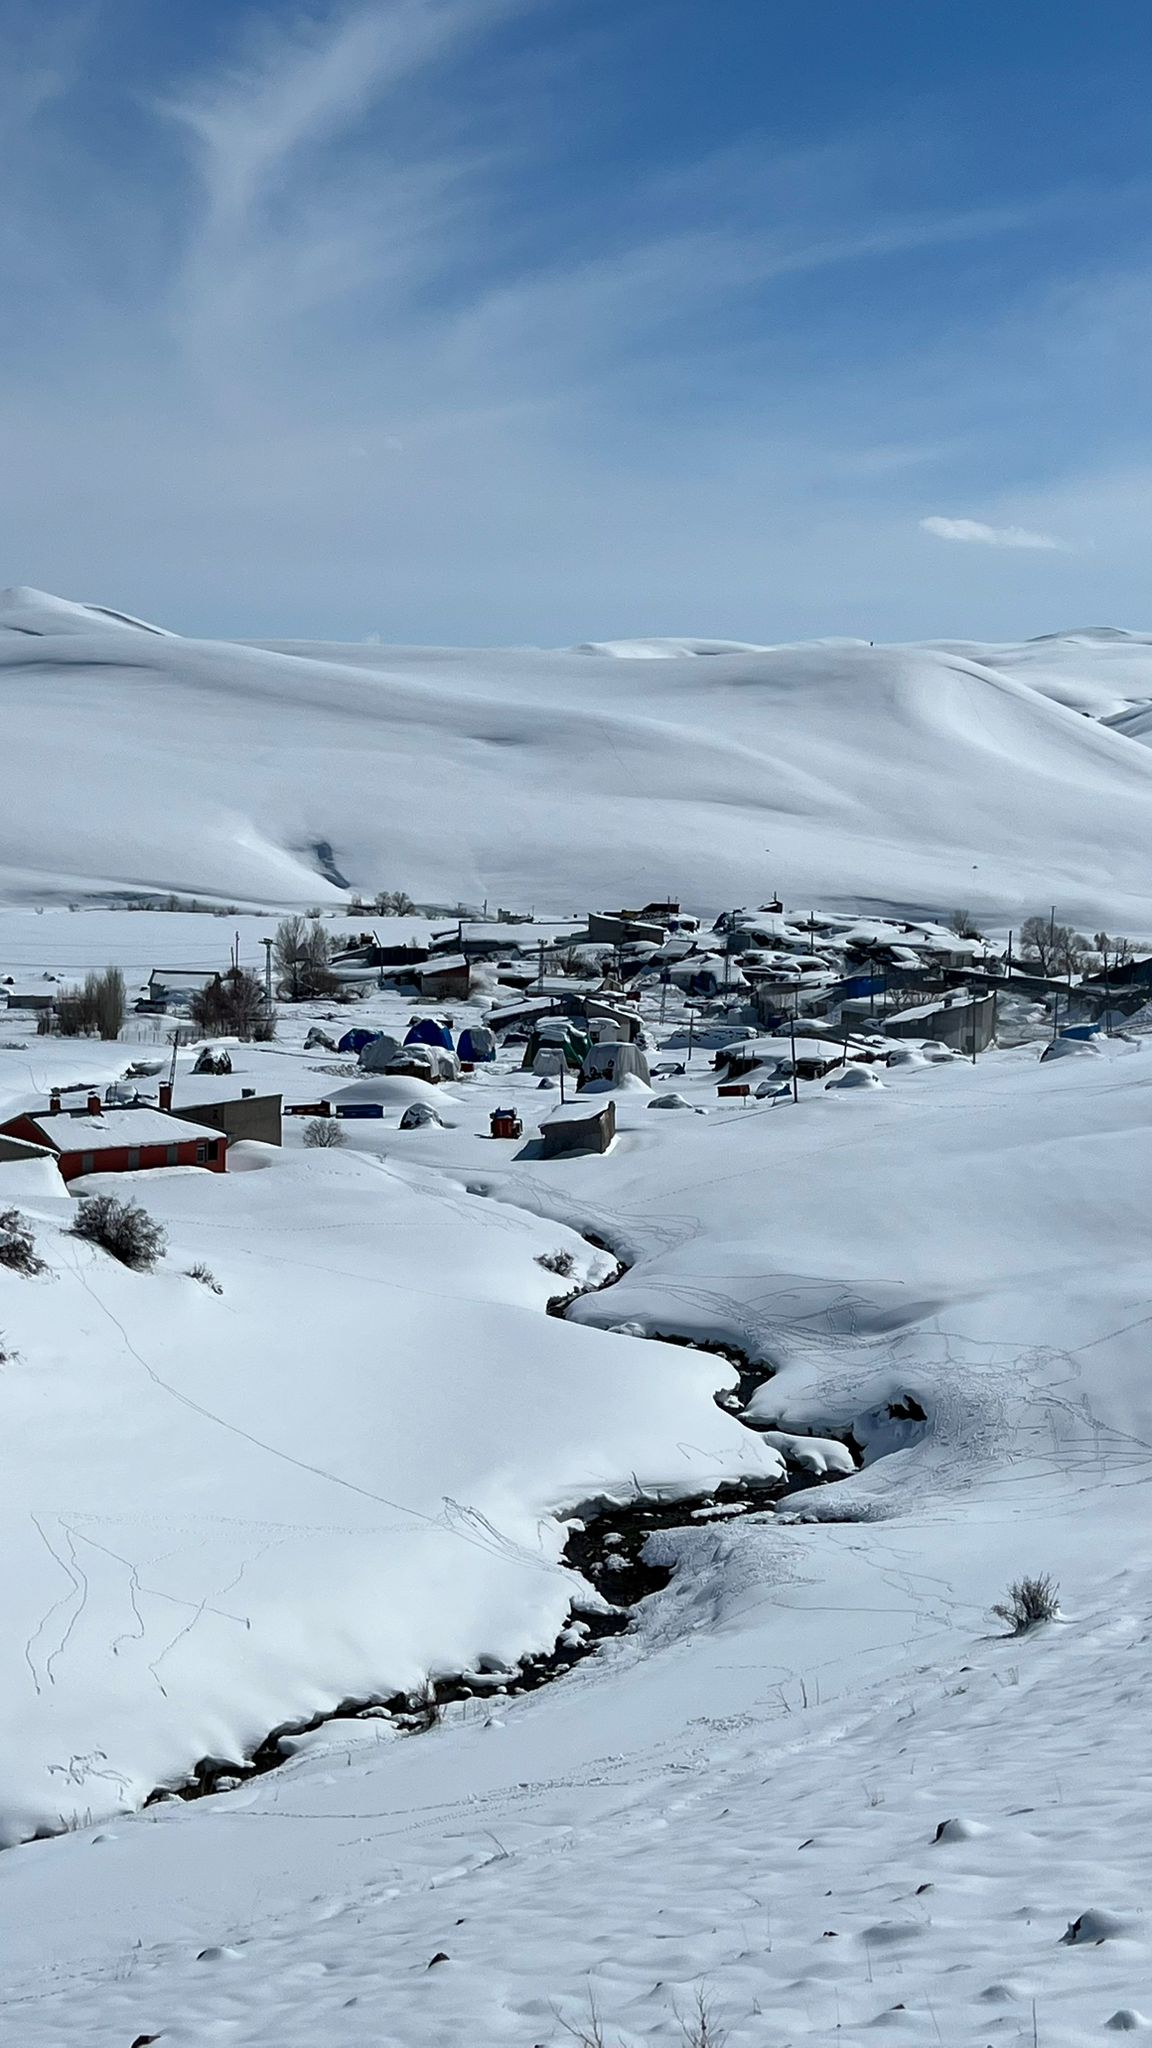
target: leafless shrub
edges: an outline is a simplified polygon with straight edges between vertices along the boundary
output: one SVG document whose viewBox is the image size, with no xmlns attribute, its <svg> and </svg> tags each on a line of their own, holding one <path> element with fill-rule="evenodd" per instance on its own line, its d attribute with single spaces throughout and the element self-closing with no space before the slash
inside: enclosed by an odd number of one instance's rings
<svg viewBox="0 0 1152 2048">
<path fill-rule="evenodd" d="M 692 2007 L 687 2015 L 677 2012 L 677 2018 L 686 2048 L 723 2048 L 728 2038 L 727 2030 L 719 2026 L 714 2014 L 705 1988 L 701 1985 L 697 1987 Z"/>
<path fill-rule="evenodd" d="M 43 1027 L 45 1032 L 66 1036 L 95 1035 L 107 1040 L 117 1039 L 123 1027 L 126 1005 L 124 977 L 120 969 L 112 966 L 99 973 L 88 973 L 83 986 L 63 990 L 56 1002 L 54 1013 L 41 1013 L 47 1020 Z M 38 1017 L 38 1032 L 42 1026 Z"/>
<path fill-rule="evenodd" d="M 1055 1618 L 1059 1614 L 1058 1585 L 1049 1575 L 1045 1575 L 1023 1578 L 1012 1585 L 1006 1600 L 995 1604 L 992 1609 L 994 1615 L 1007 1623 L 1013 1636 L 1024 1634 L 1041 1624 Z"/>
<path fill-rule="evenodd" d="M 202 1284 L 218 1295 L 222 1295 L 223 1289 L 210 1268 L 203 1261 L 198 1261 L 186 1270 L 186 1275 Z"/>
<path fill-rule="evenodd" d="M 24 1276 L 33 1277 L 46 1271 L 46 1262 L 35 1252 L 33 1232 L 27 1221 L 17 1209 L 10 1209 L 0 1215 L 0 1267 Z"/>
<path fill-rule="evenodd" d="M 536 1262 L 545 1270 L 560 1277 L 571 1278 L 576 1272 L 575 1259 L 570 1251 L 562 1249 L 537 1255 Z"/>
<path fill-rule="evenodd" d="M 588 2018 L 578 2023 L 572 2023 L 566 2020 L 553 2008 L 556 2017 L 565 2031 L 578 2044 L 578 2048 L 608 2048 L 600 2015 L 593 1995 L 590 1990 L 588 2002 Z"/>
<path fill-rule="evenodd" d="M 339 1121 L 334 1118 L 318 1118 L 311 1118 L 305 1125 L 303 1135 L 303 1144 L 310 1149 L 333 1149 L 341 1147 L 345 1144 L 345 1134 Z"/>
<path fill-rule="evenodd" d="M 70 1234 L 96 1244 L 133 1271 L 150 1271 L 166 1250 L 167 1238 L 163 1226 L 136 1203 L 122 1201 L 110 1195 L 100 1194 L 81 1199 L 77 1216 L 71 1227 Z"/>
</svg>

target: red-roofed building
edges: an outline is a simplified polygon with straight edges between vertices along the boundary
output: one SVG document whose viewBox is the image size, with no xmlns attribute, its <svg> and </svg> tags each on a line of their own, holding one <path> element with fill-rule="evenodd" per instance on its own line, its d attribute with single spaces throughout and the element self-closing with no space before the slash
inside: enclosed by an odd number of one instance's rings
<svg viewBox="0 0 1152 2048">
<path fill-rule="evenodd" d="M 147 1105 L 105 1108 L 97 1094 L 91 1094 L 84 1110 L 61 1110 L 58 1097 L 53 1097 L 47 1113 L 27 1112 L 0 1124 L 0 1135 L 45 1148 L 53 1156 L 65 1182 L 94 1173 L 125 1172 L 174 1166 L 190 1166 L 217 1172 L 226 1171 L 227 1137 L 216 1129 L 192 1123 Z"/>
</svg>

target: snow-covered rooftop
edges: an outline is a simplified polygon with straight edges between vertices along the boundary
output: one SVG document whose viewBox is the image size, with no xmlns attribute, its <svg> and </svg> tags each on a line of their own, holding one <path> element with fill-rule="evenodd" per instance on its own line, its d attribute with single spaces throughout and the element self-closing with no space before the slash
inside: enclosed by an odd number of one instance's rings
<svg viewBox="0 0 1152 2048">
<path fill-rule="evenodd" d="M 103 1110 L 100 1114 L 75 1114 L 65 1111 L 55 1114 L 32 1114 L 35 1125 L 59 1152 L 83 1152 L 186 1143 L 191 1139 L 220 1139 L 221 1132 L 143 1105 L 136 1107 Z"/>
</svg>

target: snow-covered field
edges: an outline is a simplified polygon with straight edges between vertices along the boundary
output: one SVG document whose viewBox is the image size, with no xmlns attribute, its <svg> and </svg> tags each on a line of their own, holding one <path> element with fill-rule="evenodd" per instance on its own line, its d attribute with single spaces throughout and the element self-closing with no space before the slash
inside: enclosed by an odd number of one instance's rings
<svg viewBox="0 0 1152 2048">
<path fill-rule="evenodd" d="M 1152 695 L 1152 643 L 1146 635 L 1094 632 L 1005 647 L 870 647 L 858 642 L 763 648 L 709 641 L 626 642 L 555 651 L 226 644 L 182 639 L 29 591 L 0 599 L 0 670 L 7 774 L 0 824 L 0 895 L 10 901 L 156 890 L 255 904 L 335 900 L 333 869 L 366 894 L 401 887 L 418 900 L 485 900 L 565 914 L 624 894 L 681 894 L 715 910 L 775 886 L 795 898 L 998 913 L 1006 925 L 1055 899 L 1076 922 L 1152 927 L 1146 848 L 1152 835 L 1152 756 L 1138 741 Z"/>
<path fill-rule="evenodd" d="M 885 1071 L 878 1089 L 802 1087 L 799 1105 L 718 1100 L 705 1052 L 672 1085 L 707 1116 L 653 1110 L 642 1086 L 616 1092 L 619 1133 L 608 1155 L 542 1161 L 533 1129 L 557 1098 L 504 1054 L 496 1068 L 434 1091 L 445 1126 L 401 1132 L 398 1100 L 337 1153 L 306 1153 L 291 1121 L 283 1154 L 244 1174 L 157 1174 L 133 1187 L 171 1234 L 157 1272 L 131 1275 L 65 1233 L 71 1205 L 43 1167 L 0 1167 L 0 1206 L 18 1201 L 52 1270 L 31 1281 L 0 1270 L 0 1458 L 4 1459 L 3 1812 L 10 1835 L 59 1815 L 78 1831 L 0 1854 L 9 1981 L 0 2038 L 17 2044 L 398 2048 L 557 2044 L 597 2023 L 609 2048 L 680 2041 L 700 1996 L 734 2048 L 841 2042 L 1084 2044 L 1152 2020 L 1152 1935 L 1147 1910 L 1152 1783 L 1143 1732 L 1149 1671 L 1152 1262 L 1152 1043 L 1115 1038 L 1101 1054 L 1039 1064 L 1034 1047 Z M 147 1787 L 338 1700 L 547 1643 L 581 1589 L 559 1564 L 560 1514 L 598 1490 L 708 1489 L 724 1474 L 773 1469 L 786 1434 L 856 1442 L 863 1469 L 746 1518 L 667 1531 L 651 1547 L 677 1570 L 621 1637 L 540 1694 L 454 1710 L 429 1734 L 399 1738 L 373 1723 L 331 1723 L 304 1740 L 294 1762 L 229 1794 L 126 1813 Z M 0 912 L 0 972 L 175 959 L 174 919 L 144 913 Z M 40 1041 L 5 1019 L 0 1109 L 29 1107 L 52 1082 L 112 1079 L 138 1048 Z M 340 1088 L 339 1061 L 301 1049 L 316 1005 L 286 1013 L 277 1045 L 236 1049 L 236 1080 L 300 1098 Z M 725 1360 L 651 1337 L 720 1339 L 777 1368 L 752 1401 L 762 1440 L 712 1401 L 735 1377 Z M 543 1312 L 558 1283 L 535 1259 L 564 1248 L 593 1280 L 609 1266 L 582 1233 L 604 1240 L 631 1270 L 560 1320 Z M 1061 1619 L 1013 1640 L 988 1611 L 1020 1574 L 1047 1571 L 1060 1582 Z M 501 1146 L 486 1134 L 497 1101 L 521 1109 L 527 1143 Z M 233 929 L 200 918 L 179 939 L 193 965 Z M 410 1006 L 373 994 L 363 1015 L 393 1025 Z M 220 1297 L 183 1275 L 200 1258 L 218 1275 Z M 255 963 L 262 923 L 243 919 L 243 956 Z"/>
</svg>

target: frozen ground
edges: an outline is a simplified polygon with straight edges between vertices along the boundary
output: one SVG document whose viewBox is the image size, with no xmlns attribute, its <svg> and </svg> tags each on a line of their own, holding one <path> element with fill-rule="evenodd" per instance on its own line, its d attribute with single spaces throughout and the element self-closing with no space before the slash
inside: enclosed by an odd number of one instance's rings
<svg viewBox="0 0 1152 2048">
<path fill-rule="evenodd" d="M 1152 758 L 1138 740 L 1152 694 L 1146 636 L 1080 633 L 1014 647 L 870 647 L 858 642 L 754 649 L 727 642 L 654 641 L 562 650 L 410 649 L 336 645 L 257 647 L 184 640 L 31 592 L 13 591 L 0 602 L 0 669 L 8 776 L 0 828 L 0 896 L 10 901 L 156 890 L 261 904 L 336 900 L 333 872 L 369 895 L 398 886 L 418 900 L 488 900 L 565 914 L 623 894 L 662 897 L 671 889 L 716 910 L 773 886 L 788 896 L 1000 914 L 1005 924 L 1055 898 L 1076 922 L 1152 926 L 1146 851 L 1152 829 Z"/>
<path fill-rule="evenodd" d="M 563 2043 L 598 2010 L 607 2044 L 675 2043 L 700 1991 L 735 2048 L 841 2041 L 1078 2047 L 1152 2020 L 1146 1720 L 1150 1633 L 1152 1047 L 1116 1039 L 1101 1058 L 1039 1065 L 1035 1048 L 889 1072 L 875 1093 L 802 1088 L 800 1105 L 721 1107 L 703 1054 L 673 1086 L 708 1116 L 650 1111 L 642 1089 L 616 1096 L 621 1133 L 607 1157 L 540 1161 L 531 1132 L 556 1097 L 510 1063 L 437 1092 L 448 1128 L 399 1132 L 397 1107 L 337 1156 L 304 1154 L 296 1125 L 280 1162 L 236 1177 L 157 1176 L 137 1186 L 173 1237 L 155 1276 L 109 1271 L 59 1229 L 66 1199 L 0 1167 L 0 1193 L 33 1215 L 55 1278 L 0 1277 L 0 1324 L 21 1356 L 0 1375 L 5 1473 L 7 1813 L 66 1813 L 79 1831 L 0 1854 L 8 1975 L 3 2042 L 126 2048 L 141 2034 L 184 2048 L 432 2048 Z M 546 1636 L 567 1603 L 551 1514 L 590 1486 L 731 1469 L 758 1454 L 757 1439 L 712 1404 L 726 1365 L 643 1334 L 722 1338 L 778 1367 L 753 1404 L 764 1426 L 863 1444 L 864 1470 L 768 1515 L 654 1538 L 677 1572 L 624 1636 L 542 1694 L 464 1711 L 417 1739 L 329 1725 L 282 1771 L 201 1803 L 116 1812 L 150 1773 L 348 1692 L 373 1668 L 393 1674 Z M 554 1283 L 533 1256 L 561 1245 L 598 1270 L 576 1230 L 603 1236 L 632 1270 L 563 1323 L 542 1313 Z M 300 1049 L 312 1006 L 287 1017 L 278 1046 L 237 1050 L 237 1078 L 306 1093 L 341 1084 Z M 123 1068 L 124 1047 L 0 1047 L 0 1094 L 14 1107 L 34 1098 L 63 1052 L 97 1080 Z M 1013 1577 L 1039 1570 L 1059 1578 L 1063 1618 L 1031 1637 L 1006 1641 L 988 1611 Z M 147 960 L 171 920 L 94 912 L 101 949 Z M 41 969 L 80 958 L 88 913 L 43 915 Z M 522 1109 L 527 1143 L 503 1147 L 483 1135 L 497 1099 Z M 226 1286 L 217 1299 L 180 1274 L 201 1255 Z M 0 949 L 30 946 L 27 917 L 0 916 Z M 366 1015 L 401 1022 L 408 1006 L 373 996 Z"/>
</svg>

